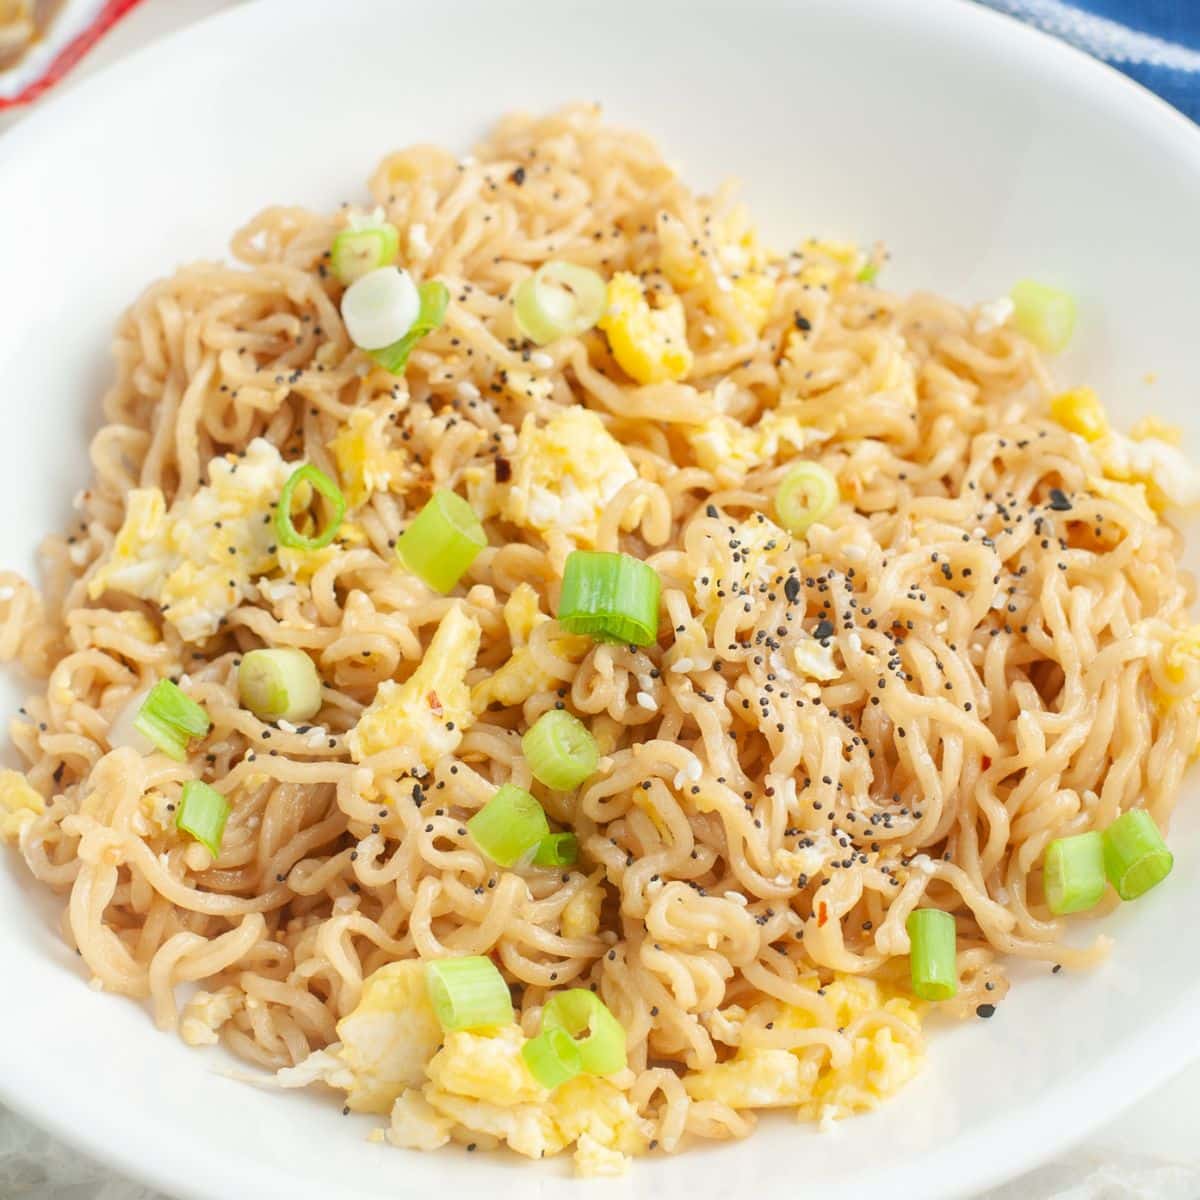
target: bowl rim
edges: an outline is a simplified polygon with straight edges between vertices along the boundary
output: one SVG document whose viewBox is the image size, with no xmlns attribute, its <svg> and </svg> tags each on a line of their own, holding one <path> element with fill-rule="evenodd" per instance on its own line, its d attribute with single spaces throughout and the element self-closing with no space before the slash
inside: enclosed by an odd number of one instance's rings
<svg viewBox="0 0 1200 1200">
<path fill-rule="evenodd" d="M 1200 998 L 1200 974 L 1157 1023 L 1130 1037 L 1119 1049 L 1083 1068 L 1068 1086 L 1033 1098 L 1028 1105 L 980 1122 L 954 1142 L 939 1178 L 930 1179 L 918 1164 L 872 1171 L 854 1180 L 862 1195 L 884 1186 L 895 1196 L 939 1200 L 968 1196 L 1021 1175 L 1074 1144 L 1200 1058 L 1200 1042 L 1190 1035 Z M 85 1094 L 48 1088 L 44 1079 L 31 1070 L 0 1075 L 0 1102 L 68 1145 L 135 1180 L 183 1200 L 255 1194 L 273 1195 L 281 1180 L 274 1168 L 248 1159 L 213 1156 L 182 1131 L 157 1142 L 153 1156 L 140 1151 L 115 1107 L 92 1108 Z M 994 60 L 1018 57 L 1034 79 L 1054 74 L 1089 106 L 1117 113 L 1160 150 L 1200 178 L 1200 127 L 1151 91 L 1108 64 L 1015 17 L 969 0 L 925 0 L 919 5 L 904 5 L 905 19 L 955 41 L 989 44 L 985 53 Z M 0 137 L 0 170 L 13 169 L 41 139 L 59 137 L 74 115 L 121 87 L 152 84 L 227 38 L 251 37 L 285 18 L 294 19 L 298 8 L 319 9 L 326 0 L 255 0 L 211 14 L 155 40 L 49 97 Z M 291 1174 L 287 1180 L 293 1200 L 329 1200 L 327 1191 Z M 873 11 L 895 16 L 898 0 L 838 0 L 842 6 L 860 8 L 865 22 Z M 611 1196 L 630 1194 L 621 1182 L 588 1181 L 589 1191 Z M 740 0 L 691 0 L 690 10 L 726 11 Z M 798 8 L 807 0 L 741 0 L 760 8 Z M 1092 1097 L 1087 1105 L 1065 1103 L 1072 1095 Z M 368 1193 L 341 1190 L 345 1200 Z M 440 0 L 445 7 L 474 0 Z M 657 0 L 682 7 L 684 0 Z M 1002 1144 L 1003 1156 L 987 1151 Z"/>
</svg>

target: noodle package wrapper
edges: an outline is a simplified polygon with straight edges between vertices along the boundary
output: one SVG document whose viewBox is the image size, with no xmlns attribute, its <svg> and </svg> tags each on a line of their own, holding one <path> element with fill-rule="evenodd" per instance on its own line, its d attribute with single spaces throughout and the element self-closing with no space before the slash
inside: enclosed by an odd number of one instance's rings
<svg viewBox="0 0 1200 1200">
<path fill-rule="evenodd" d="M 31 103 L 65 77 L 110 28 L 142 0 L 0 0 L 0 111 Z"/>
</svg>

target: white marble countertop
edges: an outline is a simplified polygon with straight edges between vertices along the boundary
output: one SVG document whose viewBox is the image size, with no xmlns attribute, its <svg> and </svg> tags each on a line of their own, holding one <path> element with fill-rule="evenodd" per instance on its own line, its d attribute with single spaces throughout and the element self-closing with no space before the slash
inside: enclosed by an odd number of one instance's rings
<svg viewBox="0 0 1200 1200">
<path fill-rule="evenodd" d="M 1200 1200 L 1200 1062 L 1057 1161 L 975 1200 Z M 170 1200 L 137 1184 L 126 1181 L 64 1147 L 0 1107 L 0 1198 L 17 1200 Z M 90 53 L 71 78 L 85 75 L 161 36 L 243 0 L 145 0 L 118 24 Z M 0 113 L 0 135 L 26 111 Z"/>
</svg>

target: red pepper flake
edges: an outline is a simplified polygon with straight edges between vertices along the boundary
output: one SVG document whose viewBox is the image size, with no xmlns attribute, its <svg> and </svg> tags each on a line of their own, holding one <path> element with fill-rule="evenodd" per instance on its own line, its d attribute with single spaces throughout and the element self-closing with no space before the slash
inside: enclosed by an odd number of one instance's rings
<svg viewBox="0 0 1200 1200">
<path fill-rule="evenodd" d="M 427 701 L 434 713 L 440 715 L 442 711 L 442 705 L 436 691 L 431 690 L 427 695 Z"/>
<path fill-rule="evenodd" d="M 992 764 L 992 760 L 990 756 L 984 755 L 981 760 L 982 769 L 985 771 L 989 769 Z"/>
<path fill-rule="evenodd" d="M 818 904 L 818 928 L 822 927 L 828 922 L 828 912 L 827 903 L 823 901 Z"/>
</svg>

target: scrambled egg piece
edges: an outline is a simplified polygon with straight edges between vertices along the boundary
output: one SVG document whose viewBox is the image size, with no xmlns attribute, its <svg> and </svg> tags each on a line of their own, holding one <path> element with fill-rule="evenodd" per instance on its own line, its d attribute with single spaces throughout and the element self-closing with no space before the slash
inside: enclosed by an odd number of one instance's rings
<svg viewBox="0 0 1200 1200">
<path fill-rule="evenodd" d="M 454 1122 L 449 1118 L 438 1113 L 419 1091 L 407 1089 L 396 1100 L 391 1111 L 390 1128 L 386 1137 L 393 1145 L 403 1148 L 429 1151 L 439 1148 L 449 1141 Z"/>
<path fill-rule="evenodd" d="M 540 599 L 535 589 L 528 582 L 522 582 L 513 591 L 503 607 L 503 617 L 512 645 L 520 645 L 526 642 L 535 628 L 549 618 L 540 611 Z"/>
<path fill-rule="evenodd" d="M 1119 483 L 1141 484 L 1150 508 L 1160 511 L 1170 507 L 1190 508 L 1200 504 L 1200 471 L 1179 448 L 1180 432 L 1154 417 L 1143 418 L 1135 427 L 1131 438 L 1112 430 L 1103 406 L 1092 389 L 1080 387 L 1051 397 L 1050 412 L 1055 421 L 1092 444 L 1106 477 Z M 1129 494 L 1125 497 L 1138 512 L 1144 507 Z M 1120 495 L 1100 492 L 1115 499 Z"/>
<path fill-rule="evenodd" d="M 609 282 L 607 292 L 607 311 L 598 326 L 606 332 L 612 353 L 623 370 L 638 383 L 649 384 L 684 379 L 691 370 L 693 358 L 687 339 L 684 309 L 678 297 L 672 296 L 657 308 L 652 308 L 645 295 L 642 282 L 635 274 L 619 271 Z"/>
<path fill-rule="evenodd" d="M 504 604 L 503 614 L 512 647 L 512 654 L 497 670 L 473 688 L 471 696 L 472 707 L 476 713 L 483 712 L 493 700 L 509 706 L 520 704 L 536 693 L 554 687 L 558 681 L 539 667 L 528 644 L 532 630 L 551 619 L 540 611 L 539 596 L 529 583 L 520 583 Z M 590 639 L 577 635 L 565 635 L 551 643 L 556 652 L 576 662 L 586 654 L 591 644 Z"/>
<path fill-rule="evenodd" d="M 442 1030 L 426 988 L 424 963 L 414 960 L 388 964 L 374 972 L 365 982 L 358 1006 L 338 1023 L 337 1030 L 342 1046 L 339 1056 L 356 1077 L 354 1085 L 346 1100 L 351 1110 L 385 1114 L 404 1088 L 419 1085 L 442 1039 Z"/>
<path fill-rule="evenodd" d="M 834 657 L 834 647 L 832 643 L 827 644 L 812 637 L 805 636 L 796 643 L 793 649 L 793 661 L 802 675 L 820 681 L 828 681 L 839 677 L 842 673 Z"/>
<path fill-rule="evenodd" d="M 690 1097 L 697 1100 L 717 1100 L 734 1108 L 797 1107 L 810 1100 L 818 1074 L 818 1065 L 815 1061 L 801 1059 L 786 1049 L 744 1048 L 732 1059 L 684 1077 L 684 1083 Z"/>
<path fill-rule="evenodd" d="M 1108 478 L 1123 482 L 1141 483 L 1145 486 L 1147 497 L 1152 507 L 1159 510 L 1170 507 L 1189 508 L 1200 505 L 1200 472 L 1180 448 L 1157 438 L 1146 438 L 1138 442 L 1115 432 L 1096 442 L 1094 448 Z"/>
<path fill-rule="evenodd" d="M 724 603 L 730 598 L 747 593 L 755 584 L 772 579 L 775 561 L 791 546 L 791 536 L 760 513 L 752 518 L 735 525 L 732 533 L 727 532 L 727 525 L 715 536 L 709 535 L 699 557 L 699 564 L 694 583 L 694 610 L 710 628 Z"/>
<path fill-rule="evenodd" d="M 561 935 L 570 938 L 588 937 L 599 931 L 603 893 L 598 886 L 584 888 L 575 894 L 564 907 L 560 919 Z"/>
<path fill-rule="evenodd" d="M 844 1065 L 823 1071 L 814 1090 L 814 1105 L 802 1115 L 817 1119 L 825 1107 L 834 1106 L 840 1115 L 872 1110 L 917 1074 L 924 1056 L 916 1045 L 900 1038 L 888 1025 L 879 1024 L 858 1032 L 853 1039 L 850 1059 Z M 920 1017 L 914 1002 L 906 996 L 893 993 L 875 981 L 852 976 L 840 976 L 825 987 L 826 999 L 834 1004 L 839 1027 L 845 1027 L 873 1012 L 881 1011 L 897 1018 L 916 1033 L 920 1031 Z"/>
<path fill-rule="evenodd" d="M 550 1093 L 529 1075 L 520 1051 L 527 1039 L 515 1023 L 486 1035 L 459 1033 L 447 1035 L 445 1046 L 430 1063 L 424 1097 L 433 1113 L 450 1120 L 469 1132 L 481 1132 L 502 1139 L 517 1152 L 536 1159 L 557 1153 L 575 1142 L 575 1162 L 580 1173 L 616 1174 L 624 1171 L 627 1156 L 645 1151 L 652 1131 L 650 1123 L 640 1117 L 625 1093 L 607 1080 L 581 1076 Z"/>
<path fill-rule="evenodd" d="M 353 1111 L 383 1114 L 406 1089 L 419 1086 L 424 1081 L 426 1068 L 442 1041 L 442 1031 L 426 989 L 423 963 L 415 959 L 386 965 L 373 973 L 364 983 L 361 999 L 355 1009 L 337 1023 L 339 1042 L 313 1054 L 295 1067 L 277 1071 L 276 1082 L 285 1087 L 303 1086 L 320 1081 L 347 1092 L 347 1104 Z"/>
<path fill-rule="evenodd" d="M 747 425 L 727 415 L 718 415 L 687 429 L 686 436 L 700 466 L 713 472 L 728 471 L 740 477 L 750 470 L 776 459 L 781 453 L 798 452 L 813 444 L 828 440 L 830 434 L 803 425 L 797 416 L 769 410 L 753 425 Z"/>
<path fill-rule="evenodd" d="M 15 843 L 25 825 L 45 810 L 44 798 L 29 783 L 25 775 L 15 770 L 0 770 L 0 842 Z"/>
<path fill-rule="evenodd" d="M 219 1039 L 218 1032 L 244 1005 L 244 995 L 237 989 L 231 986 L 222 988 L 215 992 L 199 991 L 187 1003 L 181 1013 L 179 1027 L 181 1036 L 185 1043 L 192 1046 L 216 1044 Z"/>
<path fill-rule="evenodd" d="M 532 1159 L 539 1159 L 557 1154 L 565 1148 L 566 1142 L 554 1122 L 553 1115 L 546 1104 L 508 1104 L 481 1101 L 427 1088 L 424 1096 L 435 1111 L 458 1126 L 473 1133 L 478 1132 L 503 1141 L 514 1151 Z"/>
<path fill-rule="evenodd" d="M 510 1024 L 484 1034 L 460 1031 L 447 1034 L 443 1046 L 428 1064 L 427 1075 L 433 1088 L 456 1095 L 508 1105 L 520 1103 L 542 1103 L 549 1094 L 531 1075 L 521 1054 L 526 1038 L 518 1025 Z"/>
<path fill-rule="evenodd" d="M 606 506 L 623 485 L 638 477 L 636 470 L 620 443 L 608 433 L 597 414 L 578 405 L 565 408 L 540 427 L 532 414 L 525 417 L 520 430 L 511 483 L 502 509 L 506 520 L 541 533 L 561 535 L 585 547 L 593 545 Z"/>
<path fill-rule="evenodd" d="M 744 1042 L 734 1058 L 683 1079 L 689 1094 L 696 1099 L 714 1099 L 736 1108 L 795 1106 L 802 1117 L 817 1119 L 828 1111 L 843 1115 L 873 1109 L 915 1075 L 923 1057 L 915 1045 L 904 1040 L 886 1023 L 868 1024 L 852 1036 L 849 1058 L 838 1067 L 802 1048 L 794 1052 L 779 1048 L 757 1046 Z M 839 1027 L 846 1028 L 875 1012 L 898 1019 L 916 1033 L 920 1026 L 918 1012 L 909 998 L 893 993 L 873 980 L 841 974 L 823 988 L 825 1001 L 832 1006 Z M 774 1030 L 810 1028 L 813 1022 L 806 1010 L 770 1000 L 750 1011 L 773 1022 Z M 815 991 L 819 985 L 815 978 L 807 983 Z"/>
<path fill-rule="evenodd" d="M 724 267 L 733 273 L 732 288 L 729 294 L 741 323 L 726 319 L 726 333 L 733 341 L 761 334 L 775 296 L 776 285 L 773 279 L 761 271 L 768 258 L 760 244 L 757 232 L 744 205 L 738 205 L 717 223 L 718 255 Z"/>
<path fill-rule="evenodd" d="M 1120 504 L 1151 524 L 1157 523 L 1158 517 L 1147 498 L 1145 485 L 1141 483 L 1123 483 L 1100 477 L 1090 477 L 1088 481 L 1088 489 L 1097 495 Z"/>
<path fill-rule="evenodd" d="M 1130 431 L 1130 437 L 1137 441 L 1156 439 L 1173 446 L 1178 446 L 1182 444 L 1183 434 L 1180 428 L 1170 424 L 1153 415 L 1147 415 L 1136 422 Z"/>
<path fill-rule="evenodd" d="M 460 743 L 464 730 L 474 721 L 470 693 L 464 677 L 474 663 L 481 639 L 480 624 L 459 603 L 447 611 L 415 672 L 402 684 L 389 680 L 380 685 L 373 700 L 346 739 L 352 756 L 356 763 L 385 750 L 398 750 L 404 769 L 415 771 L 432 768 L 441 757 L 452 752 Z"/>
<path fill-rule="evenodd" d="M 577 1173 L 585 1177 L 615 1177 L 627 1173 L 630 1159 L 620 1152 L 606 1147 L 589 1134 L 583 1133 L 578 1139 L 574 1156 Z"/>
<path fill-rule="evenodd" d="M 277 552 L 278 563 L 287 578 L 259 580 L 258 587 L 261 596 L 272 603 L 296 593 L 296 583 L 309 583 L 317 571 L 338 555 L 343 549 L 367 544 L 367 535 L 360 524 L 346 519 L 339 528 L 335 540 L 325 547 L 316 550 L 279 546 Z"/>
<path fill-rule="evenodd" d="M 760 273 L 748 273 L 733 280 L 730 296 L 746 329 L 737 329 L 730 322 L 726 329 L 732 339 L 747 335 L 756 336 L 761 332 L 769 314 L 774 299 L 776 287 L 774 282 L 770 277 Z"/>
<path fill-rule="evenodd" d="M 1109 432 L 1109 425 L 1105 411 L 1094 391 L 1087 387 L 1080 387 L 1055 395 L 1050 402 L 1050 412 L 1053 419 L 1065 428 L 1089 441 L 1097 441 Z"/>
<path fill-rule="evenodd" d="M 854 242 L 823 239 L 808 239 L 802 244 L 801 251 L 804 263 L 798 274 L 800 281 L 813 287 L 830 286 L 840 282 L 847 282 L 855 277 L 866 259 Z"/>
<path fill-rule="evenodd" d="M 586 1136 L 603 1147 L 631 1155 L 644 1152 L 652 1132 L 650 1124 L 640 1116 L 626 1094 L 608 1080 L 587 1076 L 580 1076 L 558 1088 L 553 1097 L 553 1108 L 556 1123 L 568 1141 L 582 1141 Z"/>
<path fill-rule="evenodd" d="M 359 507 L 376 491 L 385 491 L 403 478 L 407 462 L 404 452 L 389 445 L 386 434 L 388 419 L 385 412 L 374 413 L 364 408 L 353 412 L 344 426 L 327 446 L 334 457 L 348 507 L 352 510 Z"/>
<path fill-rule="evenodd" d="M 815 1120 L 826 1106 L 833 1106 L 840 1115 L 871 1111 L 913 1078 L 919 1071 L 922 1059 L 907 1042 L 900 1038 L 888 1026 L 879 1026 L 868 1034 L 856 1037 L 851 1059 L 845 1066 L 833 1069 L 821 1077 L 814 1091 L 815 1107 L 803 1114 Z"/>
<path fill-rule="evenodd" d="M 222 618 L 253 592 L 253 579 L 275 566 L 275 537 L 270 508 L 295 466 L 282 460 L 276 448 L 264 439 L 254 438 L 242 457 L 215 458 L 209 465 L 210 482 L 188 497 L 176 501 L 169 513 L 159 488 L 130 490 L 125 518 L 107 558 L 88 582 L 89 597 L 96 600 L 108 589 L 125 592 L 156 603 L 186 641 L 200 641 L 216 632 Z"/>
<path fill-rule="evenodd" d="M 486 1035 L 463 1033 L 448 1034 L 445 1045 L 429 1065 L 425 1099 L 436 1112 L 471 1131 L 479 1131 L 504 1140 L 515 1151 L 533 1158 L 558 1153 L 567 1143 L 555 1124 L 548 1100 L 550 1093 L 533 1079 L 520 1052 L 526 1040 L 520 1028 L 513 1023 Z"/>
<path fill-rule="evenodd" d="M 731 271 L 741 273 L 757 270 L 764 266 L 768 257 L 761 244 L 757 230 L 751 221 L 749 209 L 743 204 L 737 204 L 715 224 L 718 243 L 718 251 L 723 264 Z"/>
<path fill-rule="evenodd" d="M 1178 631 L 1166 647 L 1163 662 L 1165 674 L 1172 683 L 1179 684 L 1184 682 L 1188 674 L 1200 660 L 1200 625 L 1194 625 Z"/>
</svg>

